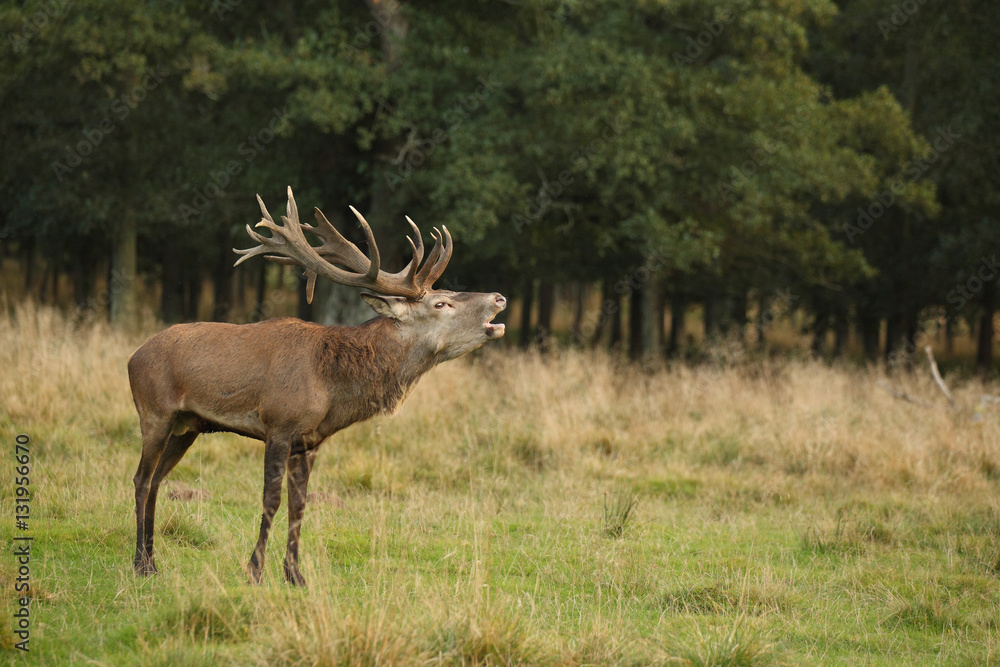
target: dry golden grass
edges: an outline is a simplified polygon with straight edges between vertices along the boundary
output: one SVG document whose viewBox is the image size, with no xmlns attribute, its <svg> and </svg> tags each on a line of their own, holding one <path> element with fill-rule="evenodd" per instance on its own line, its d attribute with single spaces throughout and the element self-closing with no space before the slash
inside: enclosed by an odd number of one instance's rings
<svg viewBox="0 0 1000 667">
<path fill-rule="evenodd" d="M 302 550 L 309 591 L 292 590 L 280 582 L 284 510 L 278 513 L 262 588 L 245 585 L 241 569 L 256 536 L 261 486 L 262 444 L 228 434 L 203 436 L 173 474 L 177 498 L 161 497 L 156 540 L 161 576 L 136 580 L 130 566 L 134 535 L 131 479 L 139 454 L 138 426 L 127 383 L 126 359 L 153 329 L 127 335 L 96 321 L 75 325 L 54 311 L 24 304 L 0 323 L 0 433 L 9 451 L 18 432 L 32 438 L 33 531 L 38 549 L 33 565 L 33 658 L 43 664 L 70 662 L 169 664 L 748 664 L 845 662 L 997 661 L 999 647 L 996 602 L 1000 593 L 1000 414 L 970 411 L 987 388 L 975 382 L 952 387 L 958 401 L 970 410 L 949 411 L 926 372 L 895 376 L 892 383 L 935 405 L 923 408 L 895 399 L 875 386 L 879 371 L 797 360 L 750 360 L 726 350 L 711 364 L 642 370 L 591 352 L 560 351 L 547 358 L 495 346 L 469 360 L 447 363 L 424 378 L 396 416 L 353 427 L 324 444 L 311 485 Z M 617 532 L 606 530 L 608 504 L 636 497 L 638 504 Z M 13 484 L 10 464 L 0 471 L 0 499 L 10 513 Z M 11 605 L 13 566 L 8 558 L 0 562 L 2 596 Z"/>
</svg>

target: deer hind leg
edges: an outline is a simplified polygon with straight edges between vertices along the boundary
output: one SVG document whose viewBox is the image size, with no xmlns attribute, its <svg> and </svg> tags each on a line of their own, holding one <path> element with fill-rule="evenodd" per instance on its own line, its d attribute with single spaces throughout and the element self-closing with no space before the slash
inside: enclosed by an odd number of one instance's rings
<svg viewBox="0 0 1000 667">
<path fill-rule="evenodd" d="M 199 434 L 198 432 L 189 432 L 179 435 L 170 435 L 154 471 L 149 485 L 144 515 L 144 549 L 152 572 L 156 572 L 153 548 L 153 544 L 155 513 L 158 490 L 161 483 L 183 457 Z"/>
<path fill-rule="evenodd" d="M 135 487 L 136 516 L 137 534 L 134 567 L 138 574 L 154 574 L 156 570 L 151 553 L 147 551 L 147 544 L 151 545 L 152 535 L 147 536 L 145 530 L 146 525 L 145 512 L 153 476 L 170 435 L 171 421 L 168 417 L 160 419 L 150 417 L 141 420 L 142 444 L 142 453 L 138 468 L 133 480 Z"/>
<path fill-rule="evenodd" d="M 318 451 L 314 449 L 309 451 L 292 452 L 289 457 L 288 464 L 288 485 L 289 525 L 287 549 L 284 564 L 284 575 L 287 582 L 299 586 L 305 586 L 306 582 L 298 568 L 298 549 L 301 524 L 306 502 L 307 488 L 310 474 Z"/>
<path fill-rule="evenodd" d="M 275 513 L 280 505 L 281 489 L 291 446 L 291 439 L 287 437 L 272 436 L 267 439 L 265 447 L 263 502 L 263 511 L 258 540 L 248 565 L 248 575 L 251 583 L 259 583 L 261 579 L 268 536 Z"/>
</svg>

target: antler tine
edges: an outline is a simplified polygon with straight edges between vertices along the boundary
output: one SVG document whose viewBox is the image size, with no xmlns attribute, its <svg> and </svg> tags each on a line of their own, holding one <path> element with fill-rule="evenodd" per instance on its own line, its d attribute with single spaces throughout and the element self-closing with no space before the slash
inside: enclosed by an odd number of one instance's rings
<svg viewBox="0 0 1000 667">
<path fill-rule="evenodd" d="M 320 256 L 335 262 L 340 263 L 359 273 L 367 273 L 369 266 L 369 260 L 355 245 L 342 236 L 319 209 L 315 207 L 314 212 L 318 227 L 308 227 L 308 230 L 320 237 L 324 240 L 324 244 L 316 250 Z"/>
<path fill-rule="evenodd" d="M 440 234 L 436 228 L 432 228 L 431 235 L 435 242 L 433 247 L 427 260 L 416 275 L 416 283 L 422 286 L 427 285 L 427 279 L 432 268 L 437 261 L 441 253 L 441 241 Z"/>
<path fill-rule="evenodd" d="M 417 276 L 417 283 L 425 289 L 430 289 L 435 281 L 441 276 L 449 263 L 453 252 L 453 245 L 450 233 L 446 226 L 442 226 L 443 233 L 436 228 L 432 229 L 432 235 L 435 239 L 435 245 L 427 261 Z"/>
<path fill-rule="evenodd" d="M 250 248 L 242 249 L 233 248 L 233 251 L 242 256 L 235 262 L 234 266 L 237 266 L 248 259 L 262 254 L 268 252 L 268 248 L 262 245 Z M 258 235 L 247 223 L 246 227 L 248 234 L 253 238 Z"/>
<path fill-rule="evenodd" d="M 415 278 L 424 254 L 424 247 L 420 230 L 407 215 L 405 218 L 410 225 L 414 233 L 413 237 L 407 236 L 406 239 L 411 247 L 412 253 L 410 262 L 399 272 L 393 275 L 405 280 L 409 283 L 419 287 L 419 284 Z"/>
<path fill-rule="evenodd" d="M 269 222 L 274 223 L 273 219 L 269 213 L 259 193 L 257 193 L 256 197 L 264 219 L 265 219 Z"/>
<path fill-rule="evenodd" d="M 380 255 L 371 228 L 359 211 L 352 206 L 349 207 L 361 224 L 365 232 L 369 248 L 370 264 L 367 273 L 365 277 L 370 280 L 375 281 L 379 275 L 380 265 Z"/>
<path fill-rule="evenodd" d="M 442 275 L 450 261 L 453 253 L 453 242 L 449 231 L 446 226 L 442 225 L 443 252 L 429 273 L 427 287 L 429 287 Z"/>
<path fill-rule="evenodd" d="M 233 248 L 234 252 L 242 256 L 235 262 L 234 267 L 252 257 L 264 254 L 270 250 L 264 242 L 265 237 L 254 231 L 248 223 L 246 227 L 249 236 L 262 245 L 246 249 L 241 249 Z M 267 209 L 259 193 L 256 196 L 263 217 L 261 221 L 257 223 L 257 227 L 268 222 L 265 226 L 274 229 L 274 221 Z M 278 236 L 277 244 L 283 242 Z M 273 257 L 269 258 L 279 260 L 279 258 Z M 287 263 L 293 263 L 290 259 Z"/>
<path fill-rule="evenodd" d="M 421 233 L 419 229 L 409 216 L 404 217 L 411 227 L 414 233 L 414 238 L 416 242 L 415 247 L 413 239 L 407 237 L 413 249 L 413 263 L 414 267 L 418 267 L 423 258 L 424 251 L 424 247 Z"/>
<path fill-rule="evenodd" d="M 308 259 L 314 259 L 308 255 L 318 255 L 308 242 L 303 232 L 303 227 L 310 228 L 309 226 L 300 223 L 297 206 L 294 197 L 291 186 L 287 186 L 287 193 L 286 216 L 282 216 L 283 225 L 281 235 L 293 245 L 302 247 Z M 307 303 L 311 303 L 313 299 L 316 281 L 320 267 L 309 266 L 310 262 L 298 262 L 290 258 L 288 263 L 301 263 L 307 280 L 306 287 L 306 293 Z M 276 256 L 272 256 L 268 258 L 283 262 L 284 258 Z M 294 238 L 289 238 L 284 232 L 290 233 Z"/>
</svg>

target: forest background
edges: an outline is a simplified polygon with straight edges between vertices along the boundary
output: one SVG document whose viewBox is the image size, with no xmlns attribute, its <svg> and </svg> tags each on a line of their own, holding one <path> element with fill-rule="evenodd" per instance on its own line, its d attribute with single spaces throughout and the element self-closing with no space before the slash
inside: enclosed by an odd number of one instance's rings
<svg viewBox="0 0 1000 667">
<path fill-rule="evenodd" d="M 926 334 L 984 373 L 991 367 L 995 335 L 1000 71 L 996 54 L 1000 7 L 983 0 L 940 2 L 828 1 L 448 2 L 425 6 L 394 2 L 103 2 L 53 0 L 3 4 L 0 106 L 0 257 L 3 292 L 128 323 L 144 309 L 166 323 L 202 319 L 249 321 L 287 313 L 326 323 L 363 321 L 371 314 L 351 290 L 321 283 L 316 301 L 307 305 L 297 271 L 258 261 L 233 269 L 233 248 L 249 246 L 244 226 L 259 219 L 255 194 L 280 213 L 289 184 L 303 207 L 318 206 L 355 241 L 364 239 L 346 206 L 364 211 L 392 266 L 404 263 L 405 214 L 422 226 L 448 225 L 458 245 L 444 288 L 500 290 L 516 303 L 508 312 L 509 339 L 546 344 L 555 339 L 627 350 L 635 358 L 698 353 L 703 339 L 727 335 L 750 347 L 761 346 L 774 319 L 791 313 L 798 344 L 826 356 L 908 359 Z"/>
</svg>

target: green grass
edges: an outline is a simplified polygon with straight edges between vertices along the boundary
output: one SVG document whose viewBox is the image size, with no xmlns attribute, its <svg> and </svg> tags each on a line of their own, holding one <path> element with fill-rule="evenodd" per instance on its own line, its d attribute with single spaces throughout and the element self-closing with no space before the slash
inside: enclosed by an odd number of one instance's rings
<svg viewBox="0 0 1000 667">
<path fill-rule="evenodd" d="M 998 649 L 998 515 L 966 498 L 886 497 L 853 501 L 798 492 L 798 502 L 776 502 L 744 489 L 766 481 L 755 474 L 726 480 L 713 471 L 694 495 L 666 494 L 650 483 L 625 530 L 608 530 L 606 484 L 526 471 L 517 476 L 483 476 L 472 470 L 452 488 L 432 488 L 415 480 L 407 489 L 361 491 L 329 465 L 316 474 L 315 487 L 335 489 L 345 506 L 315 503 L 308 512 L 302 548 L 309 591 L 295 591 L 281 582 L 284 524 L 277 522 L 262 587 L 248 586 L 241 571 L 255 537 L 260 462 L 237 454 L 243 443 L 229 436 L 209 436 L 235 453 L 194 481 L 212 493 L 210 501 L 188 502 L 162 499 L 157 544 L 160 576 L 138 580 L 130 570 L 133 529 L 128 485 L 130 454 L 124 447 L 107 453 L 121 464 L 108 501 L 64 516 L 47 516 L 44 499 L 35 522 L 32 663 L 57 664 L 94 660 L 109 664 L 245 664 L 267 654 L 267 661 L 310 664 L 314 657 L 336 664 L 438 661 L 449 664 L 648 663 L 680 658 L 693 665 L 746 665 L 857 662 L 892 664 L 942 661 L 980 663 Z M 43 500 L 53 463 L 40 442 L 35 455 L 38 497 Z M 209 468 L 212 455 L 193 451 L 188 466 Z"/>
<path fill-rule="evenodd" d="M 0 437 L 7 453 L 0 469 L 0 506 L 13 511 L 12 442 L 18 432 L 32 435 L 32 630 L 30 655 L 13 651 L 9 630 L 0 633 L 9 664 L 190 665 L 297 664 L 612 665 L 992 664 L 1000 660 L 1000 520 L 998 414 L 976 423 L 944 411 L 921 410 L 857 388 L 872 380 L 864 373 L 795 362 L 775 380 L 750 377 L 740 369 L 677 367 L 652 376 L 619 369 L 601 357 L 565 355 L 548 362 L 504 351 L 444 366 L 425 379 L 397 416 L 353 427 L 324 444 L 312 479 L 300 554 L 309 589 L 294 589 L 281 581 L 287 515 L 283 504 L 273 530 L 262 586 L 248 585 L 243 570 L 257 535 L 264 451 L 260 443 L 227 434 L 202 436 L 171 476 L 178 498 L 161 491 L 156 536 L 158 576 L 137 579 L 130 568 L 135 536 L 131 477 L 138 460 L 139 437 L 122 370 L 133 339 L 109 335 L 77 342 L 66 359 L 1 358 L 17 375 L 0 379 Z M 14 560 L 0 556 L 0 588 L 7 620 L 13 607 Z M 10 546 L 13 533 L 10 517 L 0 520 L 0 538 Z"/>
</svg>

